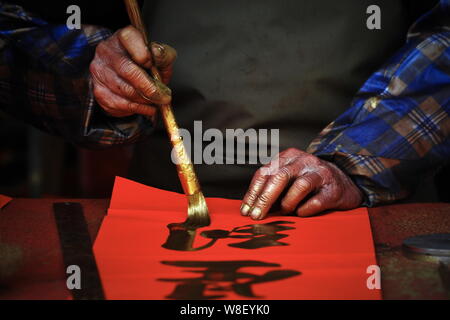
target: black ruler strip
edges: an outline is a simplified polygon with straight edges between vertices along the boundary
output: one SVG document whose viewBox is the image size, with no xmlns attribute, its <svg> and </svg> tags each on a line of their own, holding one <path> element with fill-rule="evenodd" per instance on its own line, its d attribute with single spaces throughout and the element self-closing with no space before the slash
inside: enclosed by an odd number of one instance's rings
<svg viewBox="0 0 450 320">
<path fill-rule="evenodd" d="M 81 274 L 81 289 L 71 289 L 72 296 L 76 300 L 104 300 L 104 294 L 98 270 L 92 249 L 92 244 L 81 204 L 73 202 L 60 202 L 53 205 L 55 219 L 59 235 L 63 258 L 66 269 L 70 266 L 78 266 Z M 73 271 L 66 276 L 70 277 Z"/>
</svg>

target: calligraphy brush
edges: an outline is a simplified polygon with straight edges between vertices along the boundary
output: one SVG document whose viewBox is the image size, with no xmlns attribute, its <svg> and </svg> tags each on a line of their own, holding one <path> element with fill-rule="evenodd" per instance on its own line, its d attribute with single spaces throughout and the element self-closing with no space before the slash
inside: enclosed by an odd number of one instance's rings
<svg viewBox="0 0 450 320">
<path fill-rule="evenodd" d="M 183 225 L 189 228 L 198 228 L 210 225 L 210 219 L 207 205 L 199 184 L 193 165 L 187 153 L 175 119 L 174 113 L 170 104 L 158 106 L 163 119 L 164 124 L 174 150 L 177 162 L 176 166 L 179 178 L 184 191 L 188 199 L 188 216 Z M 143 34 L 145 43 L 149 48 L 150 55 L 151 54 L 149 38 L 144 25 L 137 0 L 125 0 L 125 3 L 129 18 L 133 26 Z M 151 75 L 156 81 L 161 81 L 160 75 L 154 63 L 152 63 L 151 71 Z"/>
</svg>

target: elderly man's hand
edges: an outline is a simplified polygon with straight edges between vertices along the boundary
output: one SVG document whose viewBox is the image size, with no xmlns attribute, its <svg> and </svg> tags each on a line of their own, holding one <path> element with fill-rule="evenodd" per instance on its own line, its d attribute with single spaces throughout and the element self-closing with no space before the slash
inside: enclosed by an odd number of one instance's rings
<svg viewBox="0 0 450 320">
<path fill-rule="evenodd" d="M 145 70 L 151 67 L 152 63 L 151 55 L 144 41 L 143 35 L 131 25 L 118 31 L 108 39 L 97 45 L 95 57 L 91 63 L 90 68 L 94 86 L 94 96 L 101 107 L 110 115 L 120 117 L 138 114 L 153 116 L 157 109 L 150 104 L 158 105 L 169 103 L 171 99 L 171 91 L 164 85 L 169 82 L 172 72 L 172 67 L 176 57 L 176 51 L 169 46 L 155 43 L 150 44 L 153 56 L 153 60 L 160 73 L 163 83 L 151 79 Z"/>
<path fill-rule="evenodd" d="M 328 209 L 352 209 L 358 207 L 362 201 L 362 193 L 349 177 L 333 164 L 297 149 L 292 148 L 281 152 L 278 156 L 278 165 L 274 165 L 274 161 L 258 170 L 254 176 L 248 191 L 245 196 L 241 208 L 241 215 L 248 215 L 255 220 L 262 219 L 266 216 L 270 208 L 285 189 L 289 188 L 281 203 L 282 213 L 290 213 L 295 211 L 298 216 L 306 217 L 316 214 Z"/>
</svg>

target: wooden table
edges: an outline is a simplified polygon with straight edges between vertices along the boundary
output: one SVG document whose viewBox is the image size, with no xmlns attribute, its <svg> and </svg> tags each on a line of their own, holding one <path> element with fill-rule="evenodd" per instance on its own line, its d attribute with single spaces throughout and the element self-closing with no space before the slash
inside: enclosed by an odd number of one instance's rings
<svg viewBox="0 0 450 320">
<path fill-rule="evenodd" d="M 67 299 L 71 294 L 66 288 L 66 274 L 61 250 L 60 239 L 56 225 L 53 210 L 53 203 L 68 201 L 79 202 L 83 208 L 88 230 L 93 243 L 108 206 L 109 199 L 15 199 L 0 211 L 0 299 Z M 413 204 L 393 205 L 369 209 L 378 263 L 382 271 L 382 290 L 384 299 L 450 299 L 443 286 L 435 263 L 409 260 L 402 254 L 401 245 L 404 238 L 422 234 L 450 232 L 450 204 L 437 203 L 435 204 Z"/>
</svg>

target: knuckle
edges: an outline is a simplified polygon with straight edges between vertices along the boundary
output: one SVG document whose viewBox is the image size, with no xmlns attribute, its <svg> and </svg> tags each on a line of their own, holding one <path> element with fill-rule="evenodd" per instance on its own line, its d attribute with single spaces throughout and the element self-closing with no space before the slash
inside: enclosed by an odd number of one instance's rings
<svg viewBox="0 0 450 320">
<path fill-rule="evenodd" d="M 313 189 L 312 188 L 312 183 L 309 178 L 300 178 L 302 179 L 298 179 L 294 182 L 293 187 L 298 190 L 296 191 L 303 192 Z"/>
<path fill-rule="evenodd" d="M 290 171 L 289 167 L 282 167 L 277 174 L 277 176 L 278 176 L 283 179 L 288 178 L 290 178 L 291 174 L 291 169 Z"/>
<path fill-rule="evenodd" d="M 248 194 L 244 197 L 244 202 L 250 205 L 251 205 L 255 202 L 256 198 L 254 195 L 255 194 L 250 193 Z"/>
<path fill-rule="evenodd" d="M 264 193 L 259 196 L 258 201 L 260 204 L 265 205 L 270 201 L 270 198 L 268 194 L 266 193 Z"/>
<path fill-rule="evenodd" d="M 111 55 L 112 45 L 111 40 L 109 39 L 103 41 L 98 44 L 95 51 L 96 55 L 95 59 L 100 60 L 104 60 L 106 63 L 109 59 L 107 57 Z"/>
<path fill-rule="evenodd" d="M 253 188 L 249 190 L 246 196 L 247 199 L 251 201 L 255 201 L 257 197 L 257 193 Z"/>
<path fill-rule="evenodd" d="M 321 166 L 318 166 L 314 168 L 316 168 L 316 171 L 311 175 L 314 175 L 316 179 L 318 179 L 322 183 L 325 181 L 330 181 L 330 179 L 329 179 L 331 175 L 330 171 L 328 169 Z"/>
<path fill-rule="evenodd" d="M 132 97 L 135 93 L 135 91 L 133 87 L 129 85 L 125 82 L 124 81 L 120 81 L 118 84 L 118 88 L 120 92 L 122 92 L 123 95 L 127 97 Z"/>
<path fill-rule="evenodd" d="M 289 178 L 289 173 L 285 171 L 280 171 L 274 175 L 272 179 L 272 183 L 277 184 L 278 184 L 284 181 Z"/>
<path fill-rule="evenodd" d="M 135 78 L 136 76 L 136 69 L 134 63 L 129 59 L 124 57 L 124 58 L 121 59 L 119 63 L 119 72 L 124 76 L 128 78 Z"/>
</svg>

